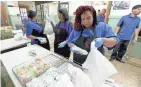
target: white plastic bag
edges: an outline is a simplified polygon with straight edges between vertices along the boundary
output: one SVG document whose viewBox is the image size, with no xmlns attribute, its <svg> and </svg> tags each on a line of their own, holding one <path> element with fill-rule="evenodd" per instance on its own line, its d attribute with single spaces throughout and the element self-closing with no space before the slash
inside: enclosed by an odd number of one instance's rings
<svg viewBox="0 0 141 87">
<path fill-rule="evenodd" d="M 74 65 L 69 64 L 68 66 L 68 70 L 71 78 L 71 80 L 74 85 L 74 87 L 92 87 L 92 83 L 90 79 L 82 70 L 78 68 L 73 66 Z"/>
<path fill-rule="evenodd" d="M 53 30 L 53 26 L 51 25 L 51 21 L 48 19 L 47 18 L 44 30 L 44 34 L 53 34 L 54 33 Z"/>
<path fill-rule="evenodd" d="M 25 33 L 22 38 L 25 40 L 30 40 L 29 37 L 28 39 Z"/>
<path fill-rule="evenodd" d="M 14 35 L 14 39 L 17 41 L 22 40 L 23 36 L 23 34 L 22 33 L 18 33 Z"/>
<path fill-rule="evenodd" d="M 102 85 L 108 77 L 116 73 L 117 73 L 117 71 L 115 67 L 109 62 L 110 61 L 106 59 L 105 56 L 104 56 L 98 51 L 96 47 L 94 47 L 94 44 L 96 43 L 92 42 L 91 45 L 91 50 L 87 58 L 87 59 L 82 66 L 87 70 L 83 71 L 89 76 L 92 81 L 93 87 L 102 87 Z"/>
<path fill-rule="evenodd" d="M 53 87 L 74 87 L 73 83 L 71 81 L 69 76 L 67 75 L 69 74 L 64 74 L 61 78 Z"/>
</svg>

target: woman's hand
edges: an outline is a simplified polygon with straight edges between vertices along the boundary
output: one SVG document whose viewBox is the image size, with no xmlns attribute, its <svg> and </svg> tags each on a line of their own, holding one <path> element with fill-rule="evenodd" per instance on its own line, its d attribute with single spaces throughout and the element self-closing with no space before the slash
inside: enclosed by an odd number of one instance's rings
<svg viewBox="0 0 141 87">
<path fill-rule="evenodd" d="M 97 47 L 101 47 L 103 45 L 107 47 L 112 47 L 116 45 L 117 43 L 115 38 L 98 38 L 94 39 L 95 42 L 95 46 Z"/>
</svg>

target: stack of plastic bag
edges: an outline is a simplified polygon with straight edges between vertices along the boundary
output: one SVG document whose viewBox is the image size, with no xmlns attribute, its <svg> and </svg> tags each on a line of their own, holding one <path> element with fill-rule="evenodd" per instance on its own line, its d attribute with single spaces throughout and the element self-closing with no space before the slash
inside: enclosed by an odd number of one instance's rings
<svg viewBox="0 0 141 87">
<path fill-rule="evenodd" d="M 64 74 L 61 78 L 53 87 L 74 87 L 73 83 L 71 81 L 69 76 L 67 75 L 69 74 Z"/>
<path fill-rule="evenodd" d="M 69 64 L 68 67 L 69 74 L 71 78 L 72 84 L 73 82 L 74 87 L 93 87 L 90 79 L 82 70 L 78 68 L 73 66 L 74 65 Z"/>
<path fill-rule="evenodd" d="M 94 41 L 92 44 L 91 42 L 91 50 L 87 58 L 87 59 L 82 66 L 83 66 L 84 69 L 85 67 L 84 71 L 90 78 L 92 82 L 93 86 L 94 87 L 103 87 L 102 84 L 104 84 L 105 80 L 110 76 L 117 73 L 117 71 L 115 67 L 109 62 L 110 61 L 106 59 L 105 56 L 104 56 L 98 51 L 96 47 L 94 47 L 94 43 L 95 45 Z"/>
<path fill-rule="evenodd" d="M 93 87 L 90 79 L 82 70 L 78 68 L 73 66 L 74 65 L 68 64 L 68 73 L 65 73 L 61 78 L 53 87 Z"/>
<path fill-rule="evenodd" d="M 66 69 L 67 69 L 66 73 L 62 74 L 64 73 L 60 74 L 58 73 L 58 69 L 53 67 L 48 70 L 42 75 L 36 78 L 35 78 L 30 82 L 26 84 L 26 87 L 92 87 L 92 84 L 90 79 L 81 69 L 77 68 L 70 64 L 68 64 Z"/>
<path fill-rule="evenodd" d="M 54 33 L 53 30 L 53 26 L 54 28 L 53 22 L 47 17 L 45 25 L 44 32 L 42 33 L 46 34 L 50 34 L 49 35 Z"/>
<path fill-rule="evenodd" d="M 22 33 L 18 33 L 14 35 L 14 39 L 17 41 L 22 40 L 23 34 Z"/>
</svg>

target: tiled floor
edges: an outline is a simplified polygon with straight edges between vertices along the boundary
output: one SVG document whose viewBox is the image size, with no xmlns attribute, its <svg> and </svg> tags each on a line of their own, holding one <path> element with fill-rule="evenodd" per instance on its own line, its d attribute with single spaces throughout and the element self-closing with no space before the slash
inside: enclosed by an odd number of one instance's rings
<svg viewBox="0 0 141 87">
<path fill-rule="evenodd" d="M 140 59 L 138 58 L 128 57 L 128 60 L 127 58 L 126 56 L 123 58 L 126 63 L 121 63 L 115 60 L 111 63 L 116 67 L 117 71 L 118 69 L 118 74 L 113 76 L 113 77 L 118 83 L 122 83 L 123 85 L 123 87 L 141 87 L 141 57 Z M 106 52 L 106 56 L 109 60 L 110 57 L 109 57 L 112 51 L 107 51 L 106 49 L 107 54 Z"/>
<path fill-rule="evenodd" d="M 117 69 L 119 73 L 116 75 L 112 77 L 119 83 L 122 83 L 124 87 L 141 87 L 141 68 L 139 67 L 137 67 L 127 63 L 124 64 L 117 61 L 114 61 L 112 62 L 113 64 Z"/>
</svg>

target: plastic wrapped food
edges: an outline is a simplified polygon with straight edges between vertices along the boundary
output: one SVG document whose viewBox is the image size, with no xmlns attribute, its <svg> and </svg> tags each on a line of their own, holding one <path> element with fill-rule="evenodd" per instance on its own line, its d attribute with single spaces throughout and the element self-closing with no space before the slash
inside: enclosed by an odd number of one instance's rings
<svg viewBox="0 0 141 87">
<path fill-rule="evenodd" d="M 22 84 L 23 85 L 24 85 L 31 80 L 45 71 L 49 68 L 49 66 L 44 60 L 40 58 L 35 58 L 37 59 L 34 59 L 30 61 L 26 62 L 15 67 L 14 66 L 13 72 L 14 70 L 15 74 L 18 78 Z"/>
<path fill-rule="evenodd" d="M 51 68 L 42 74 L 43 74 L 36 78 L 37 78 L 31 81 L 26 84 L 27 87 L 37 87 L 38 85 L 40 85 L 40 87 L 46 87 L 47 86 L 47 87 L 50 87 L 54 85 L 60 79 L 60 75 L 57 73 L 57 69 L 55 68 L 54 67 Z M 36 82 L 38 82 L 37 84 Z M 40 85 L 41 83 L 42 85 Z M 40 81 L 39 81 L 40 80 Z M 39 81 L 39 82 L 38 81 Z"/>
<path fill-rule="evenodd" d="M 23 86 L 30 87 L 53 87 L 56 82 L 58 82 L 62 76 L 63 75 L 68 72 L 68 67 L 69 61 L 64 59 L 64 58 L 58 55 L 54 54 L 48 54 L 50 55 L 46 55 L 40 58 L 36 58 L 21 64 L 14 67 L 13 70 L 14 73 Z"/>
</svg>

